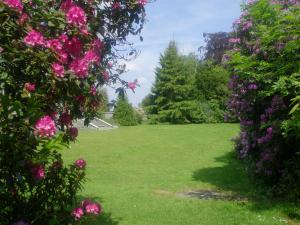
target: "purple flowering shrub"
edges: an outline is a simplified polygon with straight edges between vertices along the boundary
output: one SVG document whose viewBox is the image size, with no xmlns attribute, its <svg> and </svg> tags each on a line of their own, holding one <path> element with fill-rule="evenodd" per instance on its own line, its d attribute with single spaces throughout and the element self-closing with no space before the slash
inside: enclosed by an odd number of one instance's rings
<svg viewBox="0 0 300 225">
<path fill-rule="evenodd" d="M 258 1 L 249 1 L 243 8 L 243 12 L 240 18 L 234 22 L 234 29 L 231 41 L 235 46 L 232 50 L 226 53 L 226 65 L 232 73 L 229 87 L 232 93 L 228 105 L 231 115 L 240 121 L 241 131 L 239 136 L 236 140 L 236 149 L 239 155 L 245 162 L 254 175 L 261 178 L 268 183 L 277 194 L 289 194 L 296 198 L 300 197 L 299 187 L 300 183 L 300 117 L 296 108 L 290 113 L 293 107 L 292 101 L 300 92 L 300 16 L 300 0 L 280 0 L 276 1 L 266 0 Z M 294 100 L 295 106 L 299 100 Z"/>
<path fill-rule="evenodd" d="M 97 113 L 102 97 L 97 88 L 107 83 L 114 83 L 119 82 L 123 88 L 128 87 L 132 88 L 132 84 L 120 79 L 119 75 L 124 71 L 124 65 L 118 65 L 118 59 L 127 57 L 117 49 L 123 49 L 127 43 L 126 38 L 129 34 L 139 34 L 143 26 L 145 14 L 144 6 L 147 1 L 143 0 L 120 1 L 100 0 L 38 0 L 32 1 L 10 0 L 2 0 L 0 4 L 0 185 L 0 224 L 44 225 L 69 224 L 79 220 L 84 216 L 100 214 L 102 210 L 100 204 L 87 200 L 78 205 L 76 198 L 76 194 L 82 187 L 84 180 L 86 163 L 83 159 L 79 159 L 72 165 L 65 165 L 61 156 L 60 151 L 69 145 L 69 141 L 75 141 L 78 131 L 74 124 L 75 119 L 84 119 L 87 124 Z M 129 56 L 135 52 L 128 51 Z"/>
</svg>

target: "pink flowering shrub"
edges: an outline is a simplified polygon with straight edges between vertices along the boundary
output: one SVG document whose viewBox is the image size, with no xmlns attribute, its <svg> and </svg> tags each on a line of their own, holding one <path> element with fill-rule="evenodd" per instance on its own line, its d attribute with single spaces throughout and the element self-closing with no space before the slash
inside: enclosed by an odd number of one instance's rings
<svg viewBox="0 0 300 225">
<path fill-rule="evenodd" d="M 80 219 L 81 219 L 81 218 L 84 214 L 83 209 L 81 208 L 75 208 L 74 210 L 73 208 L 72 214 L 71 214 L 74 218 L 76 221 Z"/>
<path fill-rule="evenodd" d="M 29 92 L 34 92 L 35 90 L 35 84 L 29 83 L 25 83 L 24 88 Z"/>
<path fill-rule="evenodd" d="M 77 167 L 79 169 L 84 169 L 86 165 L 86 163 L 84 159 L 79 159 L 75 161 L 75 167 Z"/>
<path fill-rule="evenodd" d="M 93 214 L 97 215 L 101 213 L 102 209 L 100 205 L 97 203 L 90 201 L 92 200 L 87 199 L 81 202 L 81 206 L 87 214 Z"/>
<path fill-rule="evenodd" d="M 57 77 L 64 77 L 64 73 L 65 73 L 63 65 L 62 65 L 58 63 L 53 63 L 52 65 L 52 69 L 54 73 Z"/>
<path fill-rule="evenodd" d="M 87 22 L 87 18 L 85 13 L 83 9 L 81 7 L 77 6 L 74 3 L 68 10 L 66 14 L 67 22 L 75 26 L 81 27 L 85 27 Z"/>
<path fill-rule="evenodd" d="M 4 3 L 5 4 L 11 8 L 16 10 L 20 12 L 21 14 L 23 10 L 23 5 L 21 1 L 22 0 L 5 0 L 3 1 Z"/>
<path fill-rule="evenodd" d="M 33 165 L 31 169 L 32 175 L 35 180 L 40 180 L 44 179 L 45 175 L 45 170 L 43 166 L 41 165 Z"/>
<path fill-rule="evenodd" d="M 299 32 L 300 22 L 299 17 L 300 13 L 299 0 L 292 1 L 286 0 L 273 1 L 269 0 L 261 0 L 255 1 L 251 0 L 244 6 L 242 15 L 234 24 L 234 38 L 230 41 L 235 44 L 235 49 L 227 53 L 227 59 L 225 63 L 232 72 L 232 76 L 229 85 L 232 92 L 228 105 L 231 112 L 239 120 L 241 128 L 240 134 L 236 141 L 236 149 L 240 158 L 244 161 L 249 169 L 256 176 L 271 186 L 272 191 L 276 194 L 289 195 L 295 199 L 300 199 L 300 166 L 299 149 L 296 143 L 300 143 L 300 116 L 296 113 L 292 114 L 292 101 L 300 94 L 299 83 L 300 76 L 299 69 L 300 46 L 299 42 L 300 38 Z"/>
<path fill-rule="evenodd" d="M 36 131 L 35 134 L 40 137 L 53 137 L 55 134 L 57 130 L 54 120 L 49 116 L 47 115 L 41 118 L 36 122 L 35 127 Z"/>
<path fill-rule="evenodd" d="M 27 45 L 36 46 L 42 46 L 46 43 L 45 42 L 43 35 L 39 32 L 34 30 L 28 33 L 24 39 L 24 41 Z"/>
<path fill-rule="evenodd" d="M 102 209 L 98 203 L 92 202 L 76 208 L 76 193 L 83 188 L 86 163 L 84 159 L 77 160 L 74 164 L 66 165 L 63 161 L 61 152 L 71 141 L 75 141 L 79 131 L 74 125 L 73 120 L 84 119 L 86 124 L 96 116 L 100 105 L 103 98 L 98 90 L 102 85 L 110 83 L 119 84 L 121 89 L 128 88 L 134 89 L 133 85 L 119 78 L 120 74 L 124 72 L 123 65 L 118 65 L 118 59 L 125 57 L 117 50 L 116 46 L 125 45 L 127 36 L 134 33 L 139 34 L 143 26 L 145 14 L 144 6 L 146 1 L 133 0 L 129 1 L 120 1 L 117 15 L 115 11 L 114 1 L 106 0 L 51 0 L 47 1 L 41 0 L 30 1 L 12 0 L 2 0 L 0 4 L 0 135 L 0 197 L 1 201 L 0 224 L 11 225 L 36 225 L 71 224 L 82 221 L 88 215 L 101 215 Z"/>
<path fill-rule="evenodd" d="M 102 211 L 101 205 L 97 203 L 90 201 L 92 200 L 87 199 L 81 202 L 81 207 L 78 207 L 74 208 L 71 214 L 75 220 L 80 220 L 83 216 L 92 215 L 99 215 Z"/>
</svg>

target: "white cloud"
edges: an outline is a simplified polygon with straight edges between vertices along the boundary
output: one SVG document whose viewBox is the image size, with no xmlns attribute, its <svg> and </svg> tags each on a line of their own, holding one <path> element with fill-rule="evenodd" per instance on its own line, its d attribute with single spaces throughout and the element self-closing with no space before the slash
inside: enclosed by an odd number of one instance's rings
<svg viewBox="0 0 300 225">
<path fill-rule="evenodd" d="M 137 59 L 126 63 L 129 72 L 123 75 L 123 79 L 130 81 L 138 79 L 141 86 L 137 88 L 135 94 L 128 90 L 128 95 L 131 102 L 136 106 L 150 91 L 155 78 L 155 68 L 158 64 L 160 54 L 164 51 L 170 40 L 175 40 L 178 44 L 181 53 L 187 54 L 191 52 L 197 52 L 197 49 L 204 44 L 202 33 L 207 32 L 229 31 L 233 20 L 238 17 L 240 12 L 239 8 L 243 0 L 212 0 L 208 1 L 202 0 L 158 0 L 153 3 L 147 5 L 146 9 L 148 21 L 143 29 L 142 34 L 144 38 L 144 42 L 139 42 L 137 38 L 129 38 L 132 42 L 136 43 L 135 47 L 142 52 Z M 115 94 L 113 89 L 109 89 L 109 94 L 110 98 L 114 98 Z"/>
</svg>

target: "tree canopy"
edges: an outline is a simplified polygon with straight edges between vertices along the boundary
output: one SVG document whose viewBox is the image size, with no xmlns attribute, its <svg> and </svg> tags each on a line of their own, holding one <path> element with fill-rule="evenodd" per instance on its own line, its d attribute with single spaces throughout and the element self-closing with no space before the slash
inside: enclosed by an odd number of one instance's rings
<svg viewBox="0 0 300 225">
<path fill-rule="evenodd" d="M 204 61 L 199 59 L 195 54 L 184 55 L 180 54 L 175 41 L 171 41 L 165 51 L 160 57 L 159 65 L 156 69 L 155 73 L 156 77 L 151 93 L 143 100 L 143 104 L 150 117 L 151 122 L 186 123 L 219 122 L 223 121 L 226 102 L 229 92 L 227 87 L 227 83 L 229 79 L 229 73 L 220 65 L 214 61 L 208 60 Z"/>
</svg>

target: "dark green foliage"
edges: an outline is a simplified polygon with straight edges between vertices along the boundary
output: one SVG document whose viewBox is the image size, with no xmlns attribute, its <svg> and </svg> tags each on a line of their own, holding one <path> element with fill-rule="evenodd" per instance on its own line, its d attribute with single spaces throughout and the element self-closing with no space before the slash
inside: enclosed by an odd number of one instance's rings
<svg viewBox="0 0 300 225">
<path fill-rule="evenodd" d="M 216 100 L 219 105 L 219 109 L 225 110 L 227 101 L 229 94 L 228 84 L 229 78 L 229 72 L 220 65 L 216 64 L 211 61 L 199 63 L 195 79 L 195 93 L 199 100 L 205 99 L 209 101 L 212 100 Z"/>
<path fill-rule="evenodd" d="M 85 175 L 85 162 L 81 159 L 69 165 L 63 162 L 61 152 L 68 147 L 70 142 L 75 140 L 79 130 L 74 125 L 74 121 L 78 119 L 84 119 L 86 124 L 97 115 L 97 111 L 102 102 L 101 95 L 95 89 L 111 82 L 120 83 L 123 87 L 125 82 L 120 80 L 119 74 L 125 71 L 119 70 L 112 76 L 104 76 L 104 72 L 120 67 L 117 62 L 120 57 L 127 57 L 113 47 L 117 45 L 126 48 L 126 35 L 131 34 L 139 34 L 143 25 L 145 12 L 143 6 L 135 1 L 121 1 L 122 10 L 117 13 L 113 13 L 111 7 L 101 7 L 112 1 L 93 0 L 95 1 L 72 0 L 83 17 L 87 17 L 87 21 L 79 27 L 68 20 L 68 14 L 60 6 L 67 1 L 57 0 L 36 0 L 32 1 L 0 1 L 0 206 L 0 225 L 24 224 L 29 225 L 67 225 L 74 224 L 76 219 L 71 212 L 80 205 L 77 198 L 77 193 L 82 189 Z M 59 65 L 61 71 L 59 75 L 52 65 Z M 78 67 L 85 68 L 84 74 L 79 76 Z M 76 46 L 70 47 L 70 41 L 78 39 Z M 93 60 L 84 58 L 89 53 L 95 56 Z M 83 60 L 84 64 L 78 63 L 78 59 Z M 13 4 L 19 3 L 18 10 Z M 107 62 L 113 62 L 112 68 Z M 78 69 L 71 69 L 73 64 Z M 86 29 L 86 34 L 81 28 Z"/>
<path fill-rule="evenodd" d="M 147 112 L 145 113 L 152 114 L 152 108 L 154 108 L 150 106 L 153 106 L 155 103 L 155 96 L 151 93 L 147 95 L 146 95 L 140 104 L 140 108 L 141 107 Z"/>
<path fill-rule="evenodd" d="M 192 96 L 192 87 L 189 81 L 191 79 L 191 75 L 185 71 L 186 66 L 184 58 L 179 55 L 176 44 L 173 40 L 169 45 L 164 54 L 160 58 L 160 66 L 156 68 L 156 77 L 155 84 L 153 88 L 153 98 L 154 99 L 150 98 L 150 103 L 155 103 L 149 107 L 150 114 L 155 114 L 156 119 L 160 122 L 181 123 L 189 123 L 188 116 L 190 107 L 188 102 Z"/>
<path fill-rule="evenodd" d="M 116 122 L 120 125 L 123 126 L 134 126 L 138 124 L 138 120 L 136 114 L 136 113 L 126 97 L 125 98 L 119 97 L 116 104 L 114 113 L 113 117 Z"/>
<path fill-rule="evenodd" d="M 180 55 L 175 42 L 170 42 L 168 47 L 160 59 L 160 65 L 156 70 L 156 80 L 151 93 L 143 100 L 142 105 L 150 116 L 150 123 L 164 122 L 176 124 L 191 123 L 210 123 L 223 122 L 226 102 L 229 94 L 227 86 L 229 78 L 229 74 L 224 68 L 217 64 L 210 61 L 199 61 L 195 55 L 191 54 L 186 56 Z"/>
<path fill-rule="evenodd" d="M 300 65 L 300 8 L 296 1 L 276 1 L 260 0 L 250 4 L 244 5 L 244 11 L 240 19 L 241 23 L 236 23 L 234 36 L 238 37 L 235 50 L 228 52 L 228 68 L 232 73 L 230 84 L 232 92 L 229 103 L 230 109 L 240 121 L 241 127 L 241 132 L 236 144 L 236 150 L 254 176 L 261 179 L 276 195 L 288 196 L 300 200 L 300 150 L 299 146 L 300 140 L 300 120 L 298 108 L 300 89 L 300 75 L 299 71 Z M 246 26 L 250 22 L 251 26 Z"/>
<path fill-rule="evenodd" d="M 143 122 L 144 113 L 143 115 L 141 112 L 137 111 L 135 111 L 135 114 L 136 120 L 138 124 L 142 124 Z"/>
</svg>

